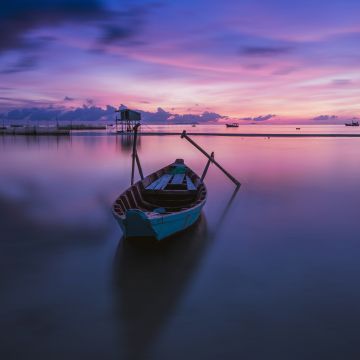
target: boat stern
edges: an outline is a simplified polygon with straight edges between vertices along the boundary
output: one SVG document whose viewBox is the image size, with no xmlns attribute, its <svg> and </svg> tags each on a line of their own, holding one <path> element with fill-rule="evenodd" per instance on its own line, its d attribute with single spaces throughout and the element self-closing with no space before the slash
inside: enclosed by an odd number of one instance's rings
<svg viewBox="0 0 360 360">
<path fill-rule="evenodd" d="M 116 217 L 124 233 L 124 237 L 157 237 L 148 218 L 147 214 L 140 210 L 135 209 L 131 209 L 126 211 L 125 217 Z"/>
</svg>

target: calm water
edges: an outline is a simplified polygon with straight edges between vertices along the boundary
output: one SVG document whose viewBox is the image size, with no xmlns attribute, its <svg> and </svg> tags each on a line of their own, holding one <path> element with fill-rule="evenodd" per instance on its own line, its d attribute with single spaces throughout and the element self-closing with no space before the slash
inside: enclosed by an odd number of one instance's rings
<svg viewBox="0 0 360 360">
<path fill-rule="evenodd" d="M 360 259 L 360 172 L 360 139 L 250 139 L 218 137 L 195 137 L 209 151 L 214 150 L 216 158 L 243 183 L 242 187 L 230 204 L 233 186 L 214 166 L 209 170 L 207 181 L 209 196 L 200 221 L 188 232 L 159 244 L 124 241 L 110 210 L 111 202 L 129 183 L 130 139 L 113 136 L 79 136 L 70 139 L 11 137 L 0 137 L 0 292 L 0 359 L 222 359 L 359 359 L 360 289 L 359 285 Z M 153 136 L 140 138 L 139 153 L 145 173 L 155 170 L 181 156 L 194 170 L 201 172 L 206 160 L 191 145 L 177 137 Z"/>
<path fill-rule="evenodd" d="M 292 124 L 284 125 L 263 124 L 257 123 L 259 124 L 244 125 L 240 124 L 239 128 L 227 128 L 225 124 L 221 125 L 215 124 L 216 125 L 201 124 L 194 127 L 190 125 L 152 125 L 142 124 L 141 130 L 147 132 L 181 132 L 185 128 L 187 132 L 196 133 L 213 133 L 236 134 L 258 133 L 295 134 L 355 134 L 360 134 L 360 127 L 347 127 L 343 124 L 337 125 L 296 125 Z"/>
</svg>

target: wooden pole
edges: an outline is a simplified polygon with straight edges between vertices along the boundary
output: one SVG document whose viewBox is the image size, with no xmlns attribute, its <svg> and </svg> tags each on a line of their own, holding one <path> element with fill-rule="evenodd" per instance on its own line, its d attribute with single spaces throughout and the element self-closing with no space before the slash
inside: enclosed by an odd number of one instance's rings
<svg viewBox="0 0 360 360">
<path fill-rule="evenodd" d="M 203 173 L 201 177 L 201 181 L 203 181 L 206 175 L 211 162 L 211 160 L 209 159 L 204 169 Z M 212 152 L 210 156 L 214 159 L 214 152 Z"/>
<path fill-rule="evenodd" d="M 185 138 L 187 140 L 195 147 L 201 152 L 215 165 L 238 187 L 240 187 L 241 183 L 236 179 L 228 172 L 213 158 L 204 150 L 197 144 L 187 135 L 185 130 L 184 130 L 181 135 L 181 138 Z"/>
<path fill-rule="evenodd" d="M 133 141 L 132 158 L 132 162 L 131 179 L 131 185 L 135 184 L 134 183 L 134 174 L 136 157 L 137 151 L 136 153 L 137 139 L 137 131 L 140 124 L 136 124 L 133 129 L 134 133 Z"/>
<path fill-rule="evenodd" d="M 136 150 L 136 156 L 135 154 L 136 161 L 138 168 L 138 170 L 142 181 L 144 178 L 143 173 L 140 162 L 137 152 Z"/>
</svg>

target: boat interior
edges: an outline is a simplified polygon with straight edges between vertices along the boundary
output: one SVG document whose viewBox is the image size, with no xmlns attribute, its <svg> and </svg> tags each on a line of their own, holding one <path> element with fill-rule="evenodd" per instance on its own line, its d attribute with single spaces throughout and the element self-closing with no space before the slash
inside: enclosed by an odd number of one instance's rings
<svg viewBox="0 0 360 360">
<path fill-rule="evenodd" d="M 183 159 L 177 159 L 174 163 L 148 176 L 135 184 L 118 197 L 114 205 L 114 211 L 119 215 L 124 215 L 128 209 L 138 209 L 147 212 L 155 212 L 164 214 L 182 211 L 200 204 L 206 198 L 206 189 L 203 183 L 195 173 L 185 165 Z"/>
</svg>

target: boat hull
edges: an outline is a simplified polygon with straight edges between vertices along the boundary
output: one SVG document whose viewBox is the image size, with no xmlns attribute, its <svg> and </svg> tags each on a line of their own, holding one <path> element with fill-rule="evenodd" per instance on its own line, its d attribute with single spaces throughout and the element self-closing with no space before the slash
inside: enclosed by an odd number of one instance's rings
<svg viewBox="0 0 360 360">
<path fill-rule="evenodd" d="M 187 229 L 197 221 L 201 213 L 201 211 L 205 203 L 205 201 L 195 207 L 186 210 L 186 211 L 170 214 L 154 216 L 149 216 L 141 210 L 133 209 L 127 211 L 124 217 L 115 216 L 124 233 L 124 236 L 128 238 L 149 237 L 155 238 L 158 240 L 162 240 L 170 236 Z"/>
</svg>

